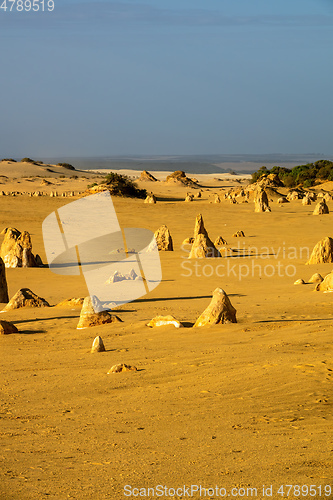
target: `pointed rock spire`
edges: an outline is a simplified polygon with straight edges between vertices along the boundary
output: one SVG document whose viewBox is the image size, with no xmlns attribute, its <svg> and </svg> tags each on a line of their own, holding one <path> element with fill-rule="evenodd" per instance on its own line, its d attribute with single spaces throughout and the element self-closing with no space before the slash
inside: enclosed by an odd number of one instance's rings
<svg viewBox="0 0 333 500">
<path fill-rule="evenodd" d="M 88 296 L 84 300 L 81 311 L 80 316 L 79 322 L 76 329 L 83 329 L 107 323 L 117 322 L 121 321 L 119 317 L 115 315 L 112 315 L 108 312 L 104 310 L 101 310 L 101 305 L 96 297 L 92 297 Z"/>
<path fill-rule="evenodd" d="M 198 327 L 208 325 L 216 324 L 233 323 L 237 323 L 236 316 L 236 309 L 232 305 L 227 295 L 224 290 L 220 288 L 216 288 L 213 293 L 212 299 L 209 305 L 199 317 L 195 323 L 193 327 Z"/>
<path fill-rule="evenodd" d="M 312 275 L 308 282 L 311 283 L 320 283 L 325 279 L 318 273 L 316 273 Z"/>
<path fill-rule="evenodd" d="M 263 188 L 259 186 L 256 191 L 254 200 L 255 204 L 255 212 L 270 212 L 271 210 L 269 207 L 268 197 L 266 192 Z"/>
<path fill-rule="evenodd" d="M 327 237 L 318 242 L 315 246 L 312 252 L 309 260 L 306 264 L 310 264 L 333 263 L 333 238 Z"/>
<path fill-rule="evenodd" d="M 154 234 L 158 250 L 161 251 L 173 251 L 173 241 L 169 230 L 166 225 L 162 225 Z"/>
<path fill-rule="evenodd" d="M 105 352 L 105 347 L 102 339 L 100 336 L 96 336 L 93 342 L 91 350 L 91 353 L 100 352 Z"/>
<path fill-rule="evenodd" d="M 189 257 L 190 258 L 218 257 L 222 256 L 218 250 L 210 239 L 204 225 L 203 219 L 200 213 L 196 218 L 195 226 L 194 231 L 194 239 Z"/>
<path fill-rule="evenodd" d="M 8 303 L 9 299 L 8 293 L 8 289 L 6 277 L 6 272 L 5 265 L 3 261 L 0 256 L 0 303 Z"/>
<path fill-rule="evenodd" d="M 14 295 L 5 307 L 2 312 L 6 312 L 10 310 L 15 309 L 30 307 L 50 307 L 49 303 L 44 299 L 40 297 L 27 288 L 22 288 Z"/>
<path fill-rule="evenodd" d="M 13 333 L 18 333 L 18 330 L 15 325 L 11 322 L 1 320 L 0 323 L 0 335 L 5 335 Z"/>
</svg>

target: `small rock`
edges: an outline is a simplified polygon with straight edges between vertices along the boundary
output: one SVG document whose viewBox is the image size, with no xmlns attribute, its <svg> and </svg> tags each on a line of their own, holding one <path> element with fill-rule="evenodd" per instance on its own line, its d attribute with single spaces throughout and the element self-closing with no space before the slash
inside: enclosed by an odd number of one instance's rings
<svg viewBox="0 0 333 500">
<path fill-rule="evenodd" d="M 83 305 L 81 310 L 79 322 L 76 329 L 83 329 L 103 324 L 117 322 L 121 322 L 121 319 L 117 316 L 111 314 L 104 310 L 100 310 L 99 312 L 95 312 L 95 308 L 97 310 L 101 307 L 98 303 L 96 306 L 96 297 L 93 297 L 93 301 L 90 296 L 89 296 L 84 299 Z"/>
<path fill-rule="evenodd" d="M 91 353 L 100 352 L 105 352 L 105 347 L 102 339 L 100 336 L 96 336 L 92 344 Z"/>
<path fill-rule="evenodd" d="M 133 268 L 132 268 L 129 273 L 125 275 L 126 279 L 129 280 L 135 280 L 139 277 Z"/>
<path fill-rule="evenodd" d="M 320 283 L 325 279 L 318 273 L 316 273 L 312 275 L 308 282 L 311 283 Z"/>
<path fill-rule="evenodd" d="M 0 323 L 0 335 L 4 335 L 14 333 L 18 333 L 18 330 L 14 324 L 10 322 L 1 320 Z"/>
<path fill-rule="evenodd" d="M 313 212 L 313 215 L 318 215 L 329 214 L 329 210 L 325 200 L 324 199 L 318 203 L 315 208 Z"/>
<path fill-rule="evenodd" d="M 154 234 L 154 237 L 156 241 L 157 247 L 159 251 L 173 251 L 173 241 L 169 230 L 166 225 L 162 225 Z"/>
<path fill-rule="evenodd" d="M 152 204 L 156 204 L 156 198 L 154 194 L 152 193 L 150 193 L 150 195 L 149 193 L 144 201 L 144 203 Z"/>
<path fill-rule="evenodd" d="M 106 282 L 106 284 L 116 283 L 117 282 L 121 281 L 126 280 L 125 274 L 124 276 L 121 272 L 117 271 L 115 271 L 112 275 Z"/>
<path fill-rule="evenodd" d="M 107 373 L 107 374 L 124 372 L 127 371 L 137 371 L 137 368 L 134 366 L 130 366 L 126 364 L 118 364 L 111 367 L 111 368 Z"/>
<path fill-rule="evenodd" d="M 217 247 L 227 245 L 226 239 L 225 241 L 222 236 L 218 236 L 220 237 L 217 237 L 214 243 L 215 247 Z"/>
<path fill-rule="evenodd" d="M 302 196 L 301 192 L 296 191 L 292 191 L 288 193 L 287 197 L 288 201 L 292 201 L 297 200 L 302 198 Z"/>
<path fill-rule="evenodd" d="M 166 177 L 166 183 L 174 183 L 179 184 L 185 186 L 193 187 L 197 187 L 198 186 L 197 181 L 196 179 L 191 179 L 187 177 L 184 171 L 176 171 Z"/>
<path fill-rule="evenodd" d="M 137 180 L 142 181 L 148 181 L 155 182 L 158 180 L 153 175 L 148 172 L 149 171 L 144 170 L 141 174 L 139 179 Z"/>
<path fill-rule="evenodd" d="M 129 280 L 133 280 L 131 281 L 143 279 L 142 278 L 142 277 L 137 275 L 137 274 L 133 268 L 132 268 L 129 273 L 125 274 L 125 275 L 118 271 L 115 271 L 111 277 L 104 283 L 108 284 L 115 283 L 120 281 Z"/>
<path fill-rule="evenodd" d="M 332 271 L 327 275 L 326 275 L 322 282 L 316 284 L 315 289 L 315 291 L 321 291 L 325 293 L 332 292 L 333 290 L 333 271 Z"/>
<path fill-rule="evenodd" d="M 306 264 L 310 264 L 333 263 L 333 239 L 330 237 L 326 237 L 318 242 L 315 246 L 312 252 L 309 260 Z"/>
<path fill-rule="evenodd" d="M 50 307 L 49 303 L 44 299 L 40 297 L 33 293 L 30 289 L 26 288 L 22 288 L 16 293 L 5 307 L 2 312 L 6 312 L 9 310 L 21 308 L 32 307 Z"/>
<path fill-rule="evenodd" d="M 294 285 L 298 285 L 305 284 L 305 281 L 302 279 L 297 279 L 294 283 Z"/>
<path fill-rule="evenodd" d="M 68 298 L 70 299 L 66 299 L 57 304 L 55 307 L 82 307 L 84 300 L 84 298 Z"/>
<path fill-rule="evenodd" d="M 183 327 L 183 325 L 176 319 L 171 315 L 166 315 L 168 316 L 157 316 L 152 319 L 147 325 L 147 326 L 152 327 L 171 325 L 175 326 L 177 328 Z"/>
<path fill-rule="evenodd" d="M 311 198 L 309 193 L 305 193 L 307 194 L 303 197 L 302 201 L 302 205 L 305 206 L 311 205 Z"/>
</svg>

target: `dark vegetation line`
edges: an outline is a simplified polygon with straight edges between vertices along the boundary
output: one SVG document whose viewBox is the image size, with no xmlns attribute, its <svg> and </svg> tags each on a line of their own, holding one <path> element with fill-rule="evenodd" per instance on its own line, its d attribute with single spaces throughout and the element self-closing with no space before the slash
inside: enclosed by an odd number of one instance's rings
<svg viewBox="0 0 333 500">
<path fill-rule="evenodd" d="M 307 188 L 324 181 L 333 181 L 333 162 L 328 160 L 320 160 L 315 162 L 304 165 L 296 166 L 294 168 L 290 169 L 284 167 L 276 166 L 269 170 L 264 166 L 252 174 L 252 183 L 256 182 L 264 174 L 276 174 L 286 187 L 295 187 L 301 184 L 306 188 Z"/>
</svg>

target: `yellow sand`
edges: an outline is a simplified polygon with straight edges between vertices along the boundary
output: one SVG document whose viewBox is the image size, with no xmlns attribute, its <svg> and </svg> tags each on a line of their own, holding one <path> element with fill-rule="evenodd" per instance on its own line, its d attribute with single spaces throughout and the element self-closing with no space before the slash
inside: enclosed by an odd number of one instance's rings
<svg viewBox="0 0 333 500">
<path fill-rule="evenodd" d="M 188 188 L 157 183 L 141 183 L 158 197 L 157 205 L 146 205 L 143 200 L 113 199 L 122 227 L 144 227 L 154 231 L 164 223 L 168 226 L 174 241 L 175 252 L 161 252 L 163 282 L 147 296 L 116 309 L 123 322 L 76 331 L 80 309 L 52 308 L 11 311 L 0 316 L 15 323 L 21 333 L 0 337 L 1 355 L 1 469 L 0 498 L 5 500 L 124 499 L 124 486 L 143 488 L 165 485 L 169 488 L 197 485 L 208 488 L 258 488 L 257 498 L 264 498 L 261 487 L 273 485 L 273 498 L 283 498 L 275 492 L 283 485 L 324 485 L 332 483 L 332 316 L 332 295 L 313 291 L 314 284 L 293 286 L 297 278 L 308 280 L 315 271 L 325 276 L 333 265 L 306 266 L 307 254 L 321 238 L 333 235 L 332 215 L 312 216 L 314 205 L 304 207 L 299 200 L 280 206 L 271 202 L 272 213 L 254 213 L 254 204 L 210 203 L 219 189 L 229 187 L 231 182 L 209 180 L 201 198 L 189 203 L 183 202 Z M 42 220 L 54 210 L 74 199 L 22 196 L 0 198 L 0 230 L 9 225 L 31 233 L 34 253 L 45 259 L 41 228 Z M 87 290 L 83 278 L 56 276 L 48 268 L 6 269 L 10 298 L 20 287 L 27 287 L 54 305 L 66 298 L 86 296 Z M 193 235 L 195 216 L 201 212 L 211 240 L 221 235 L 234 250 L 245 250 L 242 258 L 186 260 L 188 253 L 181 249 L 182 240 Z M 237 312 L 238 323 L 202 328 L 190 328 L 207 305 L 216 286 L 224 288 Z M 183 323 L 186 328 L 176 329 L 173 325 L 152 329 L 145 326 L 154 316 L 170 314 Z M 53 178 L 58 190 L 83 190 L 91 180 Z M 32 182 L 36 191 L 39 180 L 22 180 L 16 172 L 17 181 L 6 180 L 6 190 L 18 190 Z M 139 371 L 106 375 L 109 369 L 118 362 L 136 366 Z M 91 345 L 97 334 L 102 337 L 107 352 L 90 354 Z M 237 230 L 243 230 L 246 238 L 231 238 Z M 250 276 L 239 279 L 240 265 L 243 275 L 249 269 Z M 256 247 L 263 257 L 245 257 L 256 253 Z M 205 498 L 220 499 L 215 493 Z"/>
</svg>

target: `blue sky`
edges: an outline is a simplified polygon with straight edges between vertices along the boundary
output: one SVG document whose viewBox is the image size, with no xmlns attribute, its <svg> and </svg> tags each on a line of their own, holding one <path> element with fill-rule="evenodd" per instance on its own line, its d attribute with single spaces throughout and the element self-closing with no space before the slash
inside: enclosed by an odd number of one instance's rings
<svg viewBox="0 0 333 500">
<path fill-rule="evenodd" d="M 1 74 L 0 121 L 0 157 L 21 156 L 41 157 L 182 154 L 311 153 L 332 154 L 333 17 L 333 0 L 155 0 L 99 1 L 55 0 L 54 12 L 6 12 L 0 9 Z"/>
</svg>

